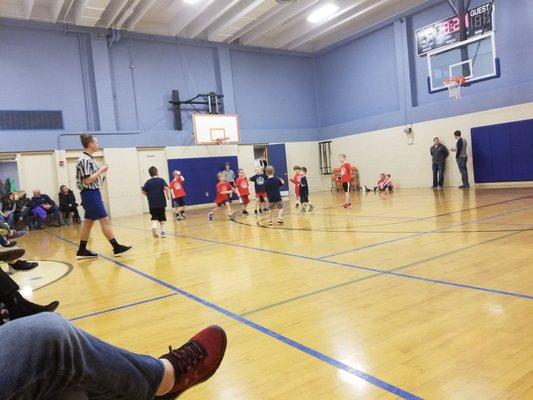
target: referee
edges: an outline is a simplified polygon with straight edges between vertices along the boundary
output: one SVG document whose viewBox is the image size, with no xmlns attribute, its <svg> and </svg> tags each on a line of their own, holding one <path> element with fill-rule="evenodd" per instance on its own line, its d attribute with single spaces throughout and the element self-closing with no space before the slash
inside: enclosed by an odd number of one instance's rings
<svg viewBox="0 0 533 400">
<path fill-rule="evenodd" d="M 86 247 L 93 224 L 96 220 L 100 221 L 102 231 L 113 247 L 114 255 L 119 256 L 131 249 L 131 246 L 120 245 L 115 238 L 110 221 L 104 206 L 101 195 L 100 188 L 102 181 L 101 175 L 108 171 L 108 166 L 105 165 L 100 168 L 92 156 L 99 150 L 98 142 L 96 138 L 91 135 L 83 134 L 80 137 L 85 151 L 77 161 L 76 171 L 77 185 L 81 192 L 82 205 L 85 211 L 85 219 L 81 231 L 79 248 L 77 252 L 77 259 L 95 258 L 99 255 L 90 251 Z"/>
</svg>

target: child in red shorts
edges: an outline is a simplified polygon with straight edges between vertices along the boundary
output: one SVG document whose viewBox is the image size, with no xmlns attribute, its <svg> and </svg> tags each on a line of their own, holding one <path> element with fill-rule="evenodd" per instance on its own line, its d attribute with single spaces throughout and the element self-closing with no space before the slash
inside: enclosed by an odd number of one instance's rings
<svg viewBox="0 0 533 400">
<path fill-rule="evenodd" d="M 238 196 L 239 195 L 242 211 L 240 212 L 244 215 L 248 215 L 247 207 L 250 201 L 249 198 L 249 187 L 248 178 L 246 177 L 243 169 L 238 169 L 238 177 L 235 182 Z"/>
<path fill-rule="evenodd" d="M 218 173 L 217 176 L 219 181 L 216 186 L 216 194 L 215 201 L 216 205 L 210 213 L 209 211 L 208 218 L 211 222 L 213 219 L 214 212 L 221 207 L 225 206 L 230 220 L 233 220 L 234 218 L 231 207 L 230 198 L 229 196 L 234 192 L 234 190 L 230 183 L 226 181 L 223 173 Z"/>
</svg>

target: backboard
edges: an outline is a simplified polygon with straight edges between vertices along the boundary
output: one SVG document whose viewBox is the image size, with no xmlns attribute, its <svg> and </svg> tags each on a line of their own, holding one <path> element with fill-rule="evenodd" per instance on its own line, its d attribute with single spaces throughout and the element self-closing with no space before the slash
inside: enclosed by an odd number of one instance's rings
<svg viewBox="0 0 533 400">
<path fill-rule="evenodd" d="M 206 145 L 219 144 L 222 142 L 225 144 L 236 144 L 240 142 L 239 128 L 238 121 L 238 116 L 233 114 L 193 114 L 193 133 L 195 137 L 196 144 L 201 145 Z"/>
<path fill-rule="evenodd" d="M 458 76 L 464 76 L 465 80 L 465 85 L 490 79 L 495 78 L 500 76 L 500 72 L 499 61 L 496 55 L 494 32 L 490 32 L 444 48 L 434 50 L 427 53 L 428 79 L 428 87 L 430 94 L 447 89 L 442 79 Z"/>
</svg>

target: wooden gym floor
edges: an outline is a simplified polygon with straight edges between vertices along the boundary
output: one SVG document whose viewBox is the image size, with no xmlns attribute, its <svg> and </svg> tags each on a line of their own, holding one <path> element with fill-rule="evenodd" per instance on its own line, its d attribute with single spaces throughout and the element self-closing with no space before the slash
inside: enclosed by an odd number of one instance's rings
<svg viewBox="0 0 533 400">
<path fill-rule="evenodd" d="M 156 356 L 165 352 L 169 343 L 178 346 L 203 326 L 218 323 L 227 330 L 229 343 L 226 358 L 215 378 L 182 396 L 186 399 L 250 400 L 255 399 L 533 399 L 533 188 L 520 189 L 424 190 L 401 190 L 387 197 L 377 194 L 355 195 L 350 210 L 340 208 L 342 194 L 319 193 L 311 196 L 318 209 L 302 216 L 286 202 L 285 225 L 269 228 L 252 216 L 237 219 L 239 223 L 227 222 L 221 212 L 210 224 L 203 209 L 190 212 L 186 222 L 170 223 L 170 237 L 156 240 L 151 237 L 148 215 L 113 219 L 118 240 L 134 246 L 132 253 L 115 260 L 98 228 L 89 247 L 103 255 L 97 261 L 75 261 L 78 226 L 31 232 L 22 242 L 31 258 L 71 263 L 74 269 L 58 281 L 33 292 L 33 300 L 44 303 L 57 298 L 61 303 L 58 311 L 79 326 L 105 340 L 131 350 Z"/>
</svg>

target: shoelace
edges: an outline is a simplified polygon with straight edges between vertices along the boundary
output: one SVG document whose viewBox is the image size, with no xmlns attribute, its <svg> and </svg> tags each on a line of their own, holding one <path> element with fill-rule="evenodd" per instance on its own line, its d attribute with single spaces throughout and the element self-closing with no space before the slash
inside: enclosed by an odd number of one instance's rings
<svg viewBox="0 0 533 400">
<path fill-rule="evenodd" d="M 184 373 L 204 359 L 207 355 L 203 347 L 194 342 L 189 342 L 184 345 L 178 349 L 174 350 L 169 345 L 169 355 L 172 355 L 175 359 L 180 368 L 182 373 Z"/>
</svg>

